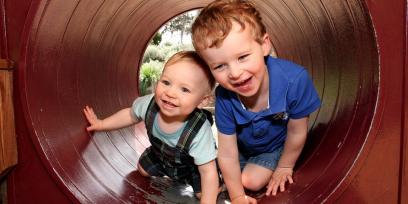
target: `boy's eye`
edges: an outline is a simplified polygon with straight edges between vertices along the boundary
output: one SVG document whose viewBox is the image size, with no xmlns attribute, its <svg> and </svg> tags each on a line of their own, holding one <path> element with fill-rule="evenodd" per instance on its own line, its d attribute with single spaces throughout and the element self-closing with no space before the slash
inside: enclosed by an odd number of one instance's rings
<svg viewBox="0 0 408 204">
<path fill-rule="evenodd" d="M 223 68 L 224 66 L 225 68 L 225 64 L 222 64 L 218 65 L 213 68 L 214 70 Z"/>
<path fill-rule="evenodd" d="M 170 85 L 170 82 L 166 80 L 161 80 L 161 84 L 162 83 L 165 85 Z"/>
<path fill-rule="evenodd" d="M 183 88 L 185 87 L 181 88 L 182 92 L 188 93 L 192 92 L 187 88 Z"/>
<path fill-rule="evenodd" d="M 248 58 L 249 54 L 245 54 L 247 55 L 243 55 L 238 58 L 238 62 L 239 60 L 240 62 L 246 60 Z"/>
</svg>

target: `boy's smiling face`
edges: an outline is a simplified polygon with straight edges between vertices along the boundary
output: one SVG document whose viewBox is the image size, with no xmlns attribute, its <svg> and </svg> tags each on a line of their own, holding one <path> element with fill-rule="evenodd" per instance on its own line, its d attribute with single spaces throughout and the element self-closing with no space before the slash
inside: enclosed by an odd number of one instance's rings
<svg viewBox="0 0 408 204">
<path fill-rule="evenodd" d="M 247 25 L 243 31 L 239 24 L 233 22 L 231 31 L 221 44 L 219 47 L 213 47 L 204 49 L 199 51 L 202 58 L 206 61 L 210 68 L 213 75 L 218 83 L 225 88 L 240 95 L 241 99 L 255 99 L 268 93 L 269 85 L 267 70 L 264 60 L 264 56 L 268 55 L 271 48 L 271 44 L 269 40 L 269 37 L 266 33 L 261 44 L 256 41 L 250 30 L 251 26 Z"/>
</svg>

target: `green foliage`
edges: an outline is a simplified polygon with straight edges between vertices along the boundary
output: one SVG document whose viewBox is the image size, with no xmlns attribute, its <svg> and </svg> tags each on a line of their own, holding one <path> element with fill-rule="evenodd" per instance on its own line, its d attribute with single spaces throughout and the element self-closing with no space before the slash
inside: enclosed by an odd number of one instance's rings
<svg viewBox="0 0 408 204">
<path fill-rule="evenodd" d="M 151 39 L 151 44 L 154 45 L 159 45 L 161 42 L 162 38 L 162 34 L 159 32 L 157 32 L 154 36 L 152 40 Z"/>
<path fill-rule="evenodd" d="M 160 50 L 159 46 L 153 45 L 149 45 L 146 50 L 143 59 L 143 63 L 147 63 L 151 61 L 156 61 L 163 62 L 165 61 L 165 57 L 166 55 Z"/>
<path fill-rule="evenodd" d="M 174 45 L 170 42 L 166 42 L 162 45 L 165 46 L 171 46 Z"/>
<path fill-rule="evenodd" d="M 140 91 L 141 95 L 145 95 L 153 92 L 154 86 L 159 79 L 163 69 L 163 64 L 162 62 L 153 60 L 147 63 L 144 63 L 141 68 L 140 73 Z"/>
</svg>

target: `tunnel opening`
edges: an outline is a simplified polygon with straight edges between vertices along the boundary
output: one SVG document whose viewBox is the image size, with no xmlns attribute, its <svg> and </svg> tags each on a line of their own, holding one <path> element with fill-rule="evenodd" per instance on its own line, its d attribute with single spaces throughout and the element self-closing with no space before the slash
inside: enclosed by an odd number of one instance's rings
<svg viewBox="0 0 408 204">
<path fill-rule="evenodd" d="M 171 56 L 177 52 L 182 51 L 194 50 L 194 48 L 191 39 L 191 27 L 194 20 L 200 11 L 199 9 L 189 10 L 173 17 L 158 28 L 150 40 L 145 50 L 143 55 L 139 73 L 139 90 L 140 96 L 152 93 L 154 92 L 156 82 L 158 81 L 163 70 L 164 65 Z"/>
<path fill-rule="evenodd" d="M 138 70 L 145 47 L 158 28 L 173 17 L 183 12 L 205 6 L 209 1 L 193 1 L 171 0 L 167 1 L 141 0 L 137 1 L 79 1 L 75 2 L 41 1 L 36 9 L 32 24 L 25 34 L 26 48 L 22 54 L 21 71 L 19 77 L 23 110 L 32 141 L 44 165 L 60 187 L 73 200 L 79 202 L 134 202 L 143 201 L 164 202 L 168 198 L 161 196 L 148 180 L 135 173 L 138 157 L 149 144 L 143 124 L 115 131 L 90 134 L 85 131 L 86 122 L 81 112 L 84 105 L 91 104 L 103 118 L 128 105 L 139 95 Z M 347 176 L 364 148 L 375 112 L 380 80 L 378 55 L 374 30 L 365 3 L 357 0 L 333 2 L 288 0 L 284 1 L 260 1 L 254 2 L 261 13 L 276 52 L 277 56 L 296 62 L 308 69 L 322 101 L 322 107 L 309 119 L 309 136 L 303 152 L 297 164 L 294 178 L 296 183 L 290 186 L 288 191 L 280 194 L 276 197 L 262 197 L 259 202 L 285 202 L 316 203 L 324 201 L 347 182 Z"/>
</svg>

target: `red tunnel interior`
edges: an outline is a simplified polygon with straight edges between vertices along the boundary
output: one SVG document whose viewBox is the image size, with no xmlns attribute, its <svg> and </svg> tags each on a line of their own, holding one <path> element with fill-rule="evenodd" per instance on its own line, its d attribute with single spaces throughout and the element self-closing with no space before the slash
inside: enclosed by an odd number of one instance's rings
<svg viewBox="0 0 408 204">
<path fill-rule="evenodd" d="M 40 1 L 32 1 L 22 35 L 22 47 L 16 81 L 18 89 L 17 113 L 24 116 L 18 122 L 17 127 L 26 126 L 24 133 L 28 136 L 19 139 L 20 161 L 39 162 L 16 170 L 11 188 L 24 189 L 18 180 L 19 173 L 31 170 L 39 175 L 40 190 L 50 188 L 54 194 L 48 196 L 49 200 L 61 203 L 79 202 L 86 203 L 177 202 L 178 194 L 163 192 L 149 181 L 135 172 L 138 157 L 149 144 L 143 124 L 115 131 L 98 133 L 91 135 L 85 131 L 86 121 L 81 111 L 85 105 L 92 105 L 102 118 L 130 105 L 138 95 L 138 77 L 141 58 L 152 35 L 171 18 L 183 12 L 204 6 L 211 1 L 155 0 L 121 1 Z M 290 186 L 288 191 L 280 194 L 276 197 L 258 197 L 261 203 L 282 202 L 305 203 L 318 203 L 335 198 L 349 181 L 348 177 L 365 149 L 371 146 L 367 143 L 377 130 L 373 130 L 379 103 L 381 78 L 378 44 L 369 9 L 364 1 L 355 0 L 341 1 L 308 1 L 289 0 L 285 1 L 254 1 L 260 10 L 278 56 L 301 64 L 309 70 L 322 101 L 322 107 L 310 117 L 308 141 L 296 168 L 295 179 L 296 183 Z M 18 197 L 11 195 L 10 203 L 23 203 L 33 198 Z M 37 200 L 41 200 L 40 196 L 33 195 Z"/>
</svg>

